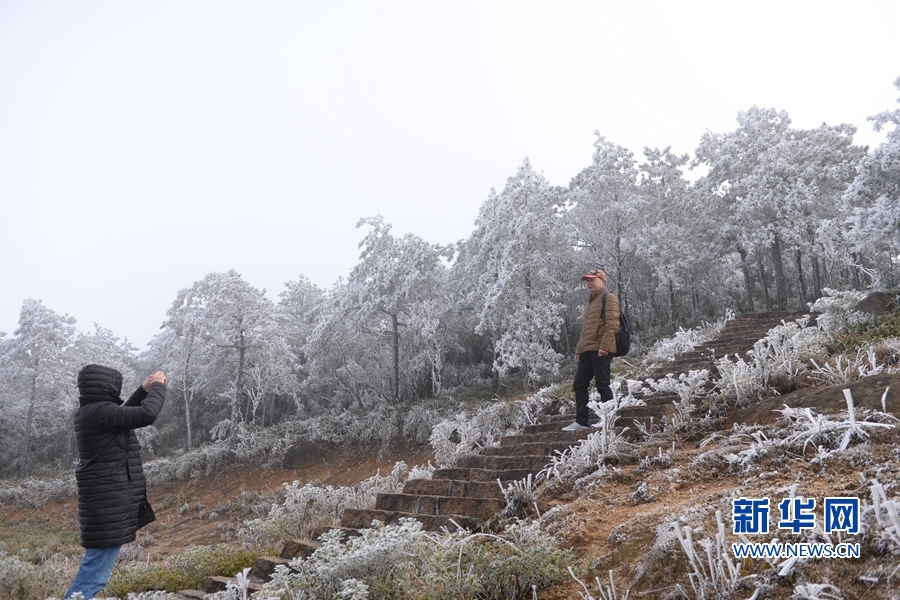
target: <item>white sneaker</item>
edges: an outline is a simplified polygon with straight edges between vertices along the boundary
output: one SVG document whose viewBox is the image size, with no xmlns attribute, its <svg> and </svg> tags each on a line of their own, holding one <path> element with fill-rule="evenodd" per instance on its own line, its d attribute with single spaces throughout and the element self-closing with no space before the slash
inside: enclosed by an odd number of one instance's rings
<svg viewBox="0 0 900 600">
<path fill-rule="evenodd" d="M 562 427 L 562 431 L 573 432 L 589 428 L 576 422 L 574 422 L 569 425 L 563 428 Z"/>
</svg>

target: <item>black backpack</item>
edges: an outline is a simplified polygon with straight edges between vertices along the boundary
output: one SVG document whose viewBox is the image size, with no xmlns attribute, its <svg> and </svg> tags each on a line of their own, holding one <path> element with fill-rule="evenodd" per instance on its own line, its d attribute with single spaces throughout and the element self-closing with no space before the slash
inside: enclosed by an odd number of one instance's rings
<svg viewBox="0 0 900 600">
<path fill-rule="evenodd" d="M 631 334 L 630 325 L 627 317 L 620 306 L 620 320 L 618 332 L 615 335 L 617 351 L 610 356 L 617 357 L 625 356 L 629 352 L 631 341 Z M 609 292 L 605 292 L 601 298 L 602 302 L 601 314 L 605 314 L 606 298 Z"/>
</svg>

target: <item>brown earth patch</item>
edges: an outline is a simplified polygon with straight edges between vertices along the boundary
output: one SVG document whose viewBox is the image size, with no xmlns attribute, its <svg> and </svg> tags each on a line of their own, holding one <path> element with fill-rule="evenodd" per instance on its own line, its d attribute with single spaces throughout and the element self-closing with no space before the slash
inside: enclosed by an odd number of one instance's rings
<svg viewBox="0 0 900 600">
<path fill-rule="evenodd" d="M 429 447 L 404 447 L 382 454 L 362 448 L 323 448 L 322 463 L 301 469 L 242 465 L 226 469 L 214 477 L 175 482 L 147 491 L 158 520 L 138 532 L 137 544 L 142 545 L 141 558 L 155 562 L 177 554 L 190 545 L 211 545 L 233 541 L 235 531 L 244 520 L 262 515 L 252 513 L 255 502 L 280 490 L 283 484 L 298 481 L 302 484 L 316 482 L 337 487 L 355 484 L 373 476 L 380 471 L 382 475 L 389 473 L 397 461 L 403 460 L 410 466 L 425 465 L 431 456 Z M 39 510 L 8 506 L 0 510 L 0 528 L 25 524 L 39 528 L 51 523 L 65 531 L 78 532 L 77 503 L 74 499 L 50 502 Z M 11 547 L 10 552 L 19 550 Z"/>
</svg>

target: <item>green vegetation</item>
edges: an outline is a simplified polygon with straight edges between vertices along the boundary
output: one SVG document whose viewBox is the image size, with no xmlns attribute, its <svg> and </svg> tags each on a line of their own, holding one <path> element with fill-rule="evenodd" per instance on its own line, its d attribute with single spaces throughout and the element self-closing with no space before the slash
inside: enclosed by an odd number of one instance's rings
<svg viewBox="0 0 900 600">
<path fill-rule="evenodd" d="M 170 592 L 186 589 L 202 589 L 204 580 L 210 576 L 233 576 L 252 564 L 257 556 L 256 552 L 237 548 L 223 544 L 215 546 L 190 546 L 179 556 L 172 559 L 165 565 L 156 565 L 139 562 L 133 562 L 117 566 L 113 572 L 110 580 L 103 593 L 108 596 L 125 598 L 129 592 L 139 592 L 151 590 L 164 590 Z"/>
<path fill-rule="evenodd" d="M 29 563 L 38 564 L 54 555 L 59 554 L 69 557 L 80 557 L 82 550 L 79 544 L 79 533 L 76 524 L 45 520 L 35 521 L 21 521 L 9 522 L 4 519 L 4 523 L 0 526 L 0 551 L 15 555 Z"/>
<path fill-rule="evenodd" d="M 900 338 L 900 290 L 893 290 L 888 292 L 893 296 L 893 300 L 889 306 L 889 312 L 873 316 L 838 333 L 829 348 L 834 354 L 838 354 L 881 342 L 894 338 Z"/>
</svg>

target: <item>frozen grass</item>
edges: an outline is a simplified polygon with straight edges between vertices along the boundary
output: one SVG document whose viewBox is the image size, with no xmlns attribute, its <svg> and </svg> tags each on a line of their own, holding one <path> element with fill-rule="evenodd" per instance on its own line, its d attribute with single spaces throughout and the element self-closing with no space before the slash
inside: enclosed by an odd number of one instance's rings
<svg viewBox="0 0 900 600">
<path fill-rule="evenodd" d="M 307 559 L 294 559 L 290 569 L 279 567 L 272 581 L 253 596 L 255 600 L 298 600 L 318 598 L 505 598 L 514 599 L 530 597 L 534 593 L 564 580 L 566 564 L 573 560 L 571 553 L 559 549 L 554 537 L 541 530 L 537 523 L 516 521 L 497 534 L 473 533 L 461 530 L 444 534 L 423 531 L 420 522 L 402 519 L 398 525 L 385 526 L 378 524 L 357 536 L 342 541 L 339 532 L 332 532 L 321 537 L 323 546 Z"/>
<path fill-rule="evenodd" d="M 514 434 L 519 431 L 526 425 L 535 423 L 548 407 L 557 403 L 553 396 L 554 388 L 544 388 L 523 401 L 495 401 L 473 412 L 461 412 L 440 422 L 433 427 L 430 442 L 433 449 L 436 462 L 443 467 L 453 466 L 459 458 L 497 444 L 501 436 Z"/>
<path fill-rule="evenodd" d="M 730 320 L 734 320 L 735 314 L 729 309 L 723 319 L 710 324 L 706 323 L 697 328 L 686 330 L 680 328 L 673 337 L 658 340 L 647 353 L 643 362 L 645 367 L 648 371 L 656 367 L 672 361 L 679 354 L 690 351 L 696 346 L 713 339 L 718 336 Z"/>
<path fill-rule="evenodd" d="M 681 547 L 688 559 L 690 570 L 688 574 L 689 584 L 693 592 L 693 599 L 702 600 L 733 597 L 742 579 L 740 563 L 732 559 L 726 539 L 724 522 L 720 511 L 716 511 L 717 531 L 714 539 L 701 539 L 698 546 L 692 539 L 692 530 L 690 526 L 681 527 L 677 524 L 672 524 Z M 675 588 L 686 598 L 691 597 L 680 583 Z"/>
<path fill-rule="evenodd" d="M 628 395 L 622 396 L 620 392 L 622 382 L 614 382 L 612 386 L 613 399 L 606 402 L 600 401 L 599 394 L 593 394 L 588 406 L 600 419 L 593 426 L 597 431 L 592 432 L 585 438 L 562 452 L 558 451 L 550 457 L 549 463 L 537 476 L 537 481 L 576 482 L 580 478 L 603 468 L 607 458 L 621 454 L 632 453 L 633 445 L 625 438 L 625 431 L 614 426 L 620 410 L 626 407 L 644 405 L 643 401 L 635 398 L 633 394 L 640 386 L 628 385 Z"/>
<path fill-rule="evenodd" d="M 378 474 L 355 485 L 343 487 L 336 487 L 313 483 L 302 484 L 298 481 L 284 485 L 284 498 L 271 503 L 265 516 L 247 521 L 238 529 L 238 536 L 243 542 L 260 549 L 274 548 L 286 539 L 297 538 L 313 539 L 317 530 L 339 526 L 343 511 L 347 508 L 367 509 L 374 507 L 377 493 L 399 493 L 412 472 L 404 462 L 397 462 L 390 474 L 383 476 Z M 412 470 L 419 476 L 430 476 L 431 469 L 417 467 Z"/>
</svg>

